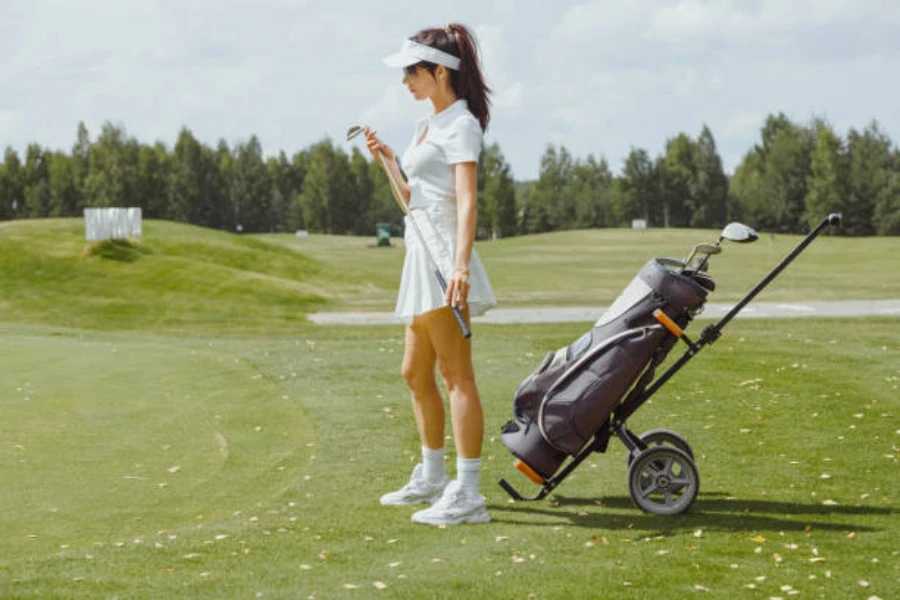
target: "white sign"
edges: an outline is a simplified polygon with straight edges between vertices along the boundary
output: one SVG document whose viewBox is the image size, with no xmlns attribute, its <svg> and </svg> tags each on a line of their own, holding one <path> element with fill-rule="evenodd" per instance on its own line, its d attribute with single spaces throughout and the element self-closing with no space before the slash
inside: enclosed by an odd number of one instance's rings
<svg viewBox="0 0 900 600">
<path fill-rule="evenodd" d="M 632 229 L 647 229 L 647 219 L 632 219 Z"/>
<path fill-rule="evenodd" d="M 87 241 L 99 241 L 113 239 L 119 239 L 140 238 L 142 234 L 142 208 L 84 208 L 85 232 Z"/>
</svg>

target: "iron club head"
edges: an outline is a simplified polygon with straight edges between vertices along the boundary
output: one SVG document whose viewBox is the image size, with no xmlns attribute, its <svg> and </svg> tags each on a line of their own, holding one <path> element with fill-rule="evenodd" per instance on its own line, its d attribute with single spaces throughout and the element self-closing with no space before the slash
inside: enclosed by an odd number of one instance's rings
<svg viewBox="0 0 900 600">
<path fill-rule="evenodd" d="M 366 127 L 361 125 L 355 125 L 350 127 L 347 131 L 346 137 L 347 141 L 349 141 L 356 137 L 365 131 Z"/>
</svg>

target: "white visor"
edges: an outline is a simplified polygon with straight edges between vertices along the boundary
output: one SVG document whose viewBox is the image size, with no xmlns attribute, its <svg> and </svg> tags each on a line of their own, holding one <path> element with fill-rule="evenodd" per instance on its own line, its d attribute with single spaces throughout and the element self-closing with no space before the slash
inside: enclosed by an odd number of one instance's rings
<svg viewBox="0 0 900 600">
<path fill-rule="evenodd" d="M 443 66 L 455 70 L 459 70 L 460 59 L 450 54 L 435 48 L 415 42 L 411 40 L 405 40 L 402 45 L 400 51 L 383 59 L 384 64 L 390 67 L 403 68 L 425 61 Z"/>
</svg>

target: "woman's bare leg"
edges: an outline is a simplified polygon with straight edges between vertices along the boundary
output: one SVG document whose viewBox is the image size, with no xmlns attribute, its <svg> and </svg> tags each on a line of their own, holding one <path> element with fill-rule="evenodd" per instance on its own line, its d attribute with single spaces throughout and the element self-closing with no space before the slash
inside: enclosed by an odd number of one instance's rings
<svg viewBox="0 0 900 600">
<path fill-rule="evenodd" d="M 484 432 L 484 420 L 482 407 L 475 380 L 471 351 L 471 340 L 462 337 L 457 323 L 450 309 L 446 307 L 421 316 L 428 322 L 428 331 L 436 356 L 438 366 L 449 394 L 455 443 L 458 456 L 465 459 L 475 459 L 481 456 Z M 468 321 L 468 315 L 465 311 L 465 316 Z"/>
<path fill-rule="evenodd" d="M 445 415 L 443 402 L 435 378 L 435 368 L 437 357 L 431 341 L 429 329 L 424 316 L 419 316 L 407 327 L 405 335 L 405 351 L 401 371 L 411 393 L 414 414 L 423 447 L 435 450 L 444 448 Z"/>
</svg>

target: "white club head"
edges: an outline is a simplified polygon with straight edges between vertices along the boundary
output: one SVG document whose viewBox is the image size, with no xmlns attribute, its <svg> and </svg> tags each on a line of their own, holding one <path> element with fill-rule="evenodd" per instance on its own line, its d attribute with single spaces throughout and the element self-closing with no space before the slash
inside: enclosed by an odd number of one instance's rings
<svg viewBox="0 0 900 600">
<path fill-rule="evenodd" d="M 748 226 L 738 222 L 732 222 L 724 228 L 719 239 L 719 243 L 724 239 L 738 243 L 746 243 L 756 241 L 759 237 L 755 230 Z"/>
</svg>

